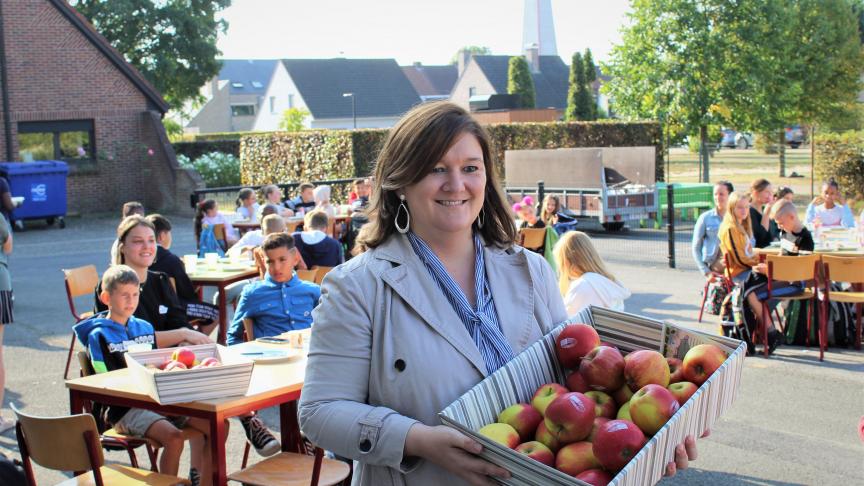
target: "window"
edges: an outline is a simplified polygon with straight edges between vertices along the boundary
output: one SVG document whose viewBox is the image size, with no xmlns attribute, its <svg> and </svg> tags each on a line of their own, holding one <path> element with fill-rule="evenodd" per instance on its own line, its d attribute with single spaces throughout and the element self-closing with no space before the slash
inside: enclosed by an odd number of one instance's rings
<svg viewBox="0 0 864 486">
<path fill-rule="evenodd" d="M 288 97 L 288 107 L 289 109 L 294 108 L 294 96 L 293 94 L 289 94 Z"/>
<path fill-rule="evenodd" d="M 259 89 L 263 88 L 263 84 L 257 81 L 252 81 L 251 84 L 253 87 L 254 88 Z"/>
<path fill-rule="evenodd" d="M 255 105 L 249 104 L 244 105 L 231 105 L 232 112 L 232 116 L 236 117 L 245 116 L 255 116 Z"/>
<path fill-rule="evenodd" d="M 241 82 L 233 82 L 232 85 L 233 88 L 238 89 L 242 89 L 244 86 L 245 85 Z"/>
<path fill-rule="evenodd" d="M 95 140 L 93 124 L 93 120 L 76 120 L 70 121 L 35 122 L 19 122 L 18 127 L 19 156 L 23 161 L 42 160 L 59 160 L 78 163 L 95 161 L 94 152 L 95 154 L 94 144 Z"/>
<path fill-rule="evenodd" d="M 271 115 L 276 113 L 275 104 L 275 98 L 276 97 L 273 96 L 269 97 L 269 107 Z"/>
<path fill-rule="evenodd" d="M 474 86 L 470 87 L 469 88 L 469 97 L 472 97 L 476 95 L 476 87 L 472 87 Z"/>
</svg>

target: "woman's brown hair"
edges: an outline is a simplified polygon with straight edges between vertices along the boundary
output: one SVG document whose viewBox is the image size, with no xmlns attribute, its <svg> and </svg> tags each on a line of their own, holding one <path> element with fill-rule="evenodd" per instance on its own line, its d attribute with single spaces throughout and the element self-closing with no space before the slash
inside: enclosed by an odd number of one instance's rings
<svg viewBox="0 0 864 486">
<path fill-rule="evenodd" d="M 136 227 L 142 225 L 151 229 L 155 237 L 156 231 L 154 225 L 144 217 L 139 215 L 131 215 L 124 218 L 118 226 L 117 231 L 117 235 L 118 245 L 116 254 L 116 258 L 113 264 L 124 264 L 125 262 L 122 251 L 125 243 L 125 239 L 130 231 Z"/>
<path fill-rule="evenodd" d="M 484 238 L 485 243 L 507 248 L 513 245 L 516 237 L 516 229 L 500 187 L 490 139 L 485 130 L 462 108 L 450 102 L 430 102 L 419 105 L 408 112 L 390 131 L 377 159 L 373 186 L 368 211 L 369 223 L 363 226 L 357 239 L 359 251 L 379 246 L 397 231 L 394 220 L 400 201 L 397 195 L 397 190 L 417 183 L 429 174 L 434 167 L 462 134 L 469 133 L 475 136 L 482 150 L 487 179 L 484 194 L 484 203 L 480 214 L 483 219 L 482 228 L 475 222 L 472 227 Z"/>
</svg>

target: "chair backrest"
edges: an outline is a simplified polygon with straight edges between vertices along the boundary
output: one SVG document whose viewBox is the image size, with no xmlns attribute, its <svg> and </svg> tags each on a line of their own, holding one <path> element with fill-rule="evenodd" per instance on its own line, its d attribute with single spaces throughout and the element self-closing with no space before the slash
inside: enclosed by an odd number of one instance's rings
<svg viewBox="0 0 864 486">
<path fill-rule="evenodd" d="M 90 376 L 96 373 L 94 369 L 93 370 L 92 364 L 86 351 L 77 351 L 77 357 L 81 371 L 82 377 Z"/>
<path fill-rule="evenodd" d="M 285 232 L 289 234 L 292 234 L 297 231 L 297 227 L 301 225 L 303 221 L 296 221 L 292 222 L 286 222 L 286 227 Z"/>
<path fill-rule="evenodd" d="M 826 255 L 822 255 L 822 262 L 826 270 L 827 277 L 834 281 L 854 283 L 864 283 L 864 257 L 847 257 Z"/>
<path fill-rule="evenodd" d="M 61 417 L 38 417 L 26 414 L 17 409 L 14 405 L 10 405 L 16 415 L 20 429 L 19 446 L 23 453 L 25 449 L 31 459 L 45 468 L 61 471 L 87 471 L 100 467 L 104 464 L 104 456 L 98 441 L 99 436 L 95 420 L 91 414 L 83 414 Z M 88 437 L 92 442 L 88 450 Z M 95 463 L 91 463 L 91 453 Z"/>
<path fill-rule="evenodd" d="M 253 251 L 253 257 L 257 268 L 259 272 L 259 277 L 263 280 L 266 276 L 267 270 L 266 268 L 265 255 L 263 251 L 260 247 L 256 247 Z"/>
<path fill-rule="evenodd" d="M 319 266 L 321 267 L 316 267 L 316 274 L 314 279 L 314 283 L 321 284 L 326 274 L 331 271 L 334 267 Z"/>
<path fill-rule="evenodd" d="M 820 256 L 812 253 L 811 255 L 788 256 L 776 255 L 766 255 L 766 262 L 769 266 L 769 279 L 791 282 L 799 281 L 816 280 L 817 267 Z"/>
<path fill-rule="evenodd" d="M 538 249 L 544 246 L 546 232 L 545 228 L 524 228 L 519 231 L 521 237 L 521 246 L 527 249 Z"/>
<path fill-rule="evenodd" d="M 224 241 L 226 240 L 225 231 L 225 226 L 223 223 L 221 223 L 213 225 L 213 229 L 214 235 L 217 240 L 221 240 Z"/>
<path fill-rule="evenodd" d="M 316 277 L 317 271 L 313 269 L 307 269 L 305 270 L 301 269 L 297 269 L 296 271 L 298 278 L 305 281 L 314 282 Z"/>
<path fill-rule="evenodd" d="M 254 320 L 251 318 L 244 318 L 242 320 L 245 333 L 245 337 L 246 341 L 254 341 L 255 337 L 254 336 Z"/>
<path fill-rule="evenodd" d="M 62 270 L 66 286 L 67 297 L 69 302 L 70 310 L 77 321 L 81 319 L 81 315 L 76 311 L 74 303 L 75 298 L 83 296 L 92 296 L 95 289 L 99 282 L 99 276 L 95 265 L 87 265 L 85 266 Z"/>
</svg>

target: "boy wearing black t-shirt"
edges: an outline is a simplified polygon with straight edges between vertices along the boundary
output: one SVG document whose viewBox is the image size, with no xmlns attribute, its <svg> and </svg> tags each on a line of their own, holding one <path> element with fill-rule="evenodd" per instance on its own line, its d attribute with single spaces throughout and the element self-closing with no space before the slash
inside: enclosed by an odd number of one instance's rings
<svg viewBox="0 0 864 486">
<path fill-rule="evenodd" d="M 815 248 L 814 241 L 810 232 L 802 223 L 799 218 L 794 204 L 785 200 L 781 200 L 776 203 L 772 209 L 773 217 L 781 231 L 780 235 L 782 254 L 784 255 L 797 256 L 800 251 L 813 252 Z"/>
</svg>

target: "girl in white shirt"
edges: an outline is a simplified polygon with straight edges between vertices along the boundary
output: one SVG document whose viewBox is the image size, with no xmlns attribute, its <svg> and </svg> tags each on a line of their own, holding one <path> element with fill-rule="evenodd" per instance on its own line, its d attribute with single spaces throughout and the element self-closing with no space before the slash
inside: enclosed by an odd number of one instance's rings
<svg viewBox="0 0 864 486">
<path fill-rule="evenodd" d="M 331 219 L 336 215 L 335 207 L 330 203 L 331 187 L 327 185 L 321 185 L 314 188 L 313 195 L 316 205 L 314 210 L 320 210 L 325 212 Z"/>
<path fill-rule="evenodd" d="M 226 243 L 229 248 L 238 240 L 238 236 L 236 230 L 227 219 L 223 215 L 219 213 L 215 200 L 207 199 L 199 204 L 196 212 L 195 221 L 195 230 L 196 240 L 199 240 L 203 229 L 204 225 L 213 226 L 219 224 L 224 225 L 225 237 Z"/>
<path fill-rule="evenodd" d="M 805 224 L 825 228 L 832 228 L 843 227 L 852 228 L 855 226 L 854 217 L 851 213 L 844 205 L 840 204 L 840 197 L 839 184 L 832 178 L 825 182 L 822 187 L 821 204 L 817 204 L 815 200 L 808 209 L 805 215 Z"/>
<path fill-rule="evenodd" d="M 624 300 L 630 297 L 630 291 L 622 286 L 608 270 L 586 234 L 579 231 L 571 231 L 564 234 L 557 243 L 553 251 L 559 274 L 559 285 L 568 314 L 572 316 L 590 305 L 609 308 L 620 311 L 624 311 Z"/>
<path fill-rule="evenodd" d="M 259 206 L 256 200 L 254 190 L 250 188 L 244 188 L 239 191 L 236 203 L 237 207 L 236 212 L 239 220 L 254 221 L 258 218 Z"/>
</svg>

